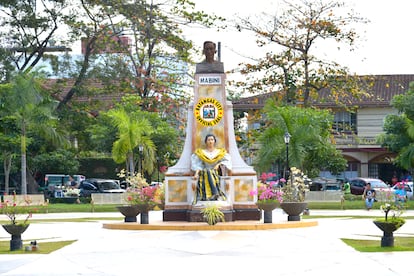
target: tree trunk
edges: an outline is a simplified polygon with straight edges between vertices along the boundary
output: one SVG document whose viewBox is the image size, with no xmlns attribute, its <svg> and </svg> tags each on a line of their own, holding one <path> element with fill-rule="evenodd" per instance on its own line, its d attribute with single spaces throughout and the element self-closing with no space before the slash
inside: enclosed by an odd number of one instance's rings
<svg viewBox="0 0 414 276">
<path fill-rule="evenodd" d="M 128 153 L 128 157 L 127 160 L 128 158 L 129 168 L 129 175 L 132 176 L 135 172 L 134 162 L 133 153 L 131 152 Z"/>
<path fill-rule="evenodd" d="M 27 193 L 27 187 L 26 168 L 26 142 L 25 129 L 24 122 L 22 127 L 21 146 L 21 194 L 26 195 Z"/>
<path fill-rule="evenodd" d="M 4 155 L 4 162 L 3 162 L 5 178 L 5 194 L 9 194 L 9 188 L 10 174 L 12 161 L 12 157 L 11 153 L 7 152 Z"/>
</svg>

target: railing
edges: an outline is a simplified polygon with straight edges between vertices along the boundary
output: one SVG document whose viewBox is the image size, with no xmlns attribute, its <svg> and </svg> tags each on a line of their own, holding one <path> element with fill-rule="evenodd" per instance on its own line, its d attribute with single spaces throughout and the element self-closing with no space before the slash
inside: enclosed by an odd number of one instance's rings
<svg viewBox="0 0 414 276">
<path fill-rule="evenodd" d="M 376 137 L 368 136 L 345 135 L 336 135 L 334 136 L 336 144 L 337 145 L 346 145 L 350 146 L 367 145 L 378 145 L 376 141 Z"/>
<path fill-rule="evenodd" d="M 307 191 L 305 195 L 305 201 L 309 202 L 318 201 L 335 201 L 339 202 L 341 201 L 342 193 L 341 191 Z"/>
</svg>

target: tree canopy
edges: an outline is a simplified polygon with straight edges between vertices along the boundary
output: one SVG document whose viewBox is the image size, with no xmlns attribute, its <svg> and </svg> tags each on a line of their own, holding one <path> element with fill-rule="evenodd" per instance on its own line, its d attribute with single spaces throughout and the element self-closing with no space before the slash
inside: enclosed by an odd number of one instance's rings
<svg viewBox="0 0 414 276">
<path fill-rule="evenodd" d="M 346 161 L 341 154 L 332 143 L 330 131 L 332 123 L 332 115 L 326 110 L 319 110 L 308 108 L 302 108 L 290 106 L 278 106 L 274 100 L 270 99 L 266 102 L 264 110 L 266 115 L 266 123 L 258 137 L 259 149 L 255 165 L 260 171 L 266 171 L 271 167 L 272 163 L 279 162 L 286 164 L 286 146 L 284 140 L 285 133 L 289 133 L 291 137 L 289 145 L 289 167 L 296 167 L 302 169 L 308 176 L 313 177 L 317 176 L 321 170 L 326 170 L 330 171 L 334 174 L 338 174 L 346 168 Z"/>
<path fill-rule="evenodd" d="M 411 82 L 409 89 L 406 93 L 394 96 L 390 104 L 398 110 L 399 114 L 390 114 L 385 117 L 384 128 L 385 134 L 380 135 L 378 138 L 379 143 L 380 143 L 391 151 L 398 153 L 395 163 L 408 170 L 414 168 L 414 82 Z"/>
<path fill-rule="evenodd" d="M 247 81 L 238 82 L 238 85 L 253 93 L 266 93 L 275 92 L 278 99 L 286 103 L 301 104 L 309 107 L 314 101 L 329 100 L 338 103 L 346 104 L 351 98 L 359 98 L 364 92 L 358 87 L 358 77 L 352 75 L 349 70 L 332 60 L 327 60 L 317 57 L 316 47 L 325 43 L 335 42 L 338 48 L 344 45 L 353 47 L 359 35 L 354 28 L 355 24 L 367 22 L 366 20 L 358 16 L 351 10 L 347 10 L 343 2 L 331 1 L 296 0 L 298 1 L 284 1 L 277 13 L 273 14 L 265 12 L 259 16 L 252 18 L 240 18 L 235 26 L 241 31 L 247 30 L 255 33 L 258 46 L 269 49 L 264 57 L 260 59 L 254 64 L 246 63 L 241 72 L 247 75 Z M 323 88 L 329 88 L 329 95 L 319 96 Z"/>
</svg>

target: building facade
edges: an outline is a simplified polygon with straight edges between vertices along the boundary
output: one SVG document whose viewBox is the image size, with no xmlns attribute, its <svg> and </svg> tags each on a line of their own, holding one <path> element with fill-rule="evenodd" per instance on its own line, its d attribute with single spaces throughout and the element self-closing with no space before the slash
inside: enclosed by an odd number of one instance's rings
<svg viewBox="0 0 414 276">
<path fill-rule="evenodd" d="M 368 177 L 379 178 L 391 184 L 391 179 L 394 174 L 400 175 L 404 172 L 393 164 L 397 153 L 390 152 L 377 143 L 377 138 L 379 134 L 384 133 L 383 128 L 385 117 L 390 114 L 397 114 L 397 110 L 391 106 L 391 100 L 396 95 L 403 94 L 408 91 L 410 82 L 414 81 L 414 75 L 376 75 L 369 78 L 373 80 L 369 92 L 371 96 L 359 101 L 352 102 L 352 111 L 332 103 L 326 102 L 322 103 L 314 102 L 313 105 L 320 108 L 330 109 L 334 115 L 332 131 L 334 143 L 336 144 L 337 149 L 341 150 L 344 157 L 348 162 L 348 167 L 343 173 L 342 177 L 348 178 L 357 177 Z M 233 102 L 234 110 L 242 111 L 250 113 L 259 110 L 264 107 L 266 100 L 272 97 L 272 93 L 260 95 L 241 99 Z M 249 122 L 247 127 L 254 128 L 255 122 Z M 321 172 L 321 176 L 330 176 L 330 172 Z"/>
</svg>

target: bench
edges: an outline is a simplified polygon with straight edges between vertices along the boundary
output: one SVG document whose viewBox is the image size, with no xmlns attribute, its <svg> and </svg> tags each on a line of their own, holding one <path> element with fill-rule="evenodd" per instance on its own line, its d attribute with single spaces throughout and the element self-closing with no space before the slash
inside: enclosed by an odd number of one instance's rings
<svg viewBox="0 0 414 276">
<path fill-rule="evenodd" d="M 110 204 L 126 204 L 125 195 L 124 193 L 92 193 L 91 196 L 91 198 L 93 202 L 93 204 L 97 205 Z"/>
<path fill-rule="evenodd" d="M 7 201 L 12 203 L 14 202 L 19 206 L 26 206 L 24 205 L 37 206 L 44 205 L 45 201 L 45 198 L 43 194 L 29 194 L 27 195 L 4 195 L 3 198 L 3 202 Z"/>
</svg>

